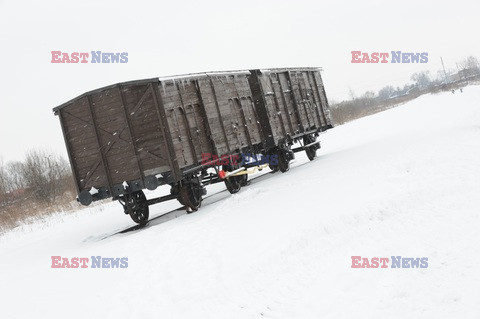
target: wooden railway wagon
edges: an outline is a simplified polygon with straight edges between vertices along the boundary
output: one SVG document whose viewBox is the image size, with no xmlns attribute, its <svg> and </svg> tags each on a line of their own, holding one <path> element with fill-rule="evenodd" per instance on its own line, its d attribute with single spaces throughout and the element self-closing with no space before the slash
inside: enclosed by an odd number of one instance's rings
<svg viewBox="0 0 480 319">
<path fill-rule="evenodd" d="M 231 193 L 238 192 L 246 183 L 248 168 L 256 164 L 235 161 L 244 153 L 278 156 L 277 160 L 269 164 L 271 169 L 286 172 L 295 152 L 305 150 L 311 161 L 320 145 L 316 140 L 318 133 L 332 127 L 328 105 L 319 68 L 297 68 L 203 73 L 172 77 L 157 78 L 121 83 L 91 91 L 55 108 L 54 113 L 59 116 L 80 203 L 87 206 L 93 201 L 112 197 L 123 205 L 125 213 L 130 215 L 135 222 L 142 224 L 148 221 L 150 205 L 175 198 L 190 212 L 198 209 L 206 192 L 205 185 L 224 182 Z M 169 195 L 147 200 L 144 194 L 143 189 L 153 190 L 166 183 L 172 187 Z M 298 140 L 301 146 L 294 149 L 290 147 Z M 220 162 L 212 154 L 223 155 Z"/>
</svg>

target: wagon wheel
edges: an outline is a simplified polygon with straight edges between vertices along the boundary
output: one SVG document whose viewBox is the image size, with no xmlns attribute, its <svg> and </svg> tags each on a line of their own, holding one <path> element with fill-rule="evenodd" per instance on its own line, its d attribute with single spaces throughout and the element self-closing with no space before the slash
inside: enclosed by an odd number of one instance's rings
<svg viewBox="0 0 480 319">
<path fill-rule="evenodd" d="M 202 200 L 202 193 L 201 188 L 192 183 L 188 183 L 183 185 L 180 189 L 178 197 L 178 201 L 183 205 L 187 207 L 187 213 L 191 213 L 198 210 L 200 208 Z"/>
<path fill-rule="evenodd" d="M 307 156 L 310 161 L 313 161 L 317 155 L 316 153 L 317 147 L 314 145 L 311 146 L 306 148 L 305 147 L 305 151 Z M 303 138 L 304 144 L 305 145 L 307 145 L 316 141 L 316 138 L 312 136 L 306 136 Z"/>
<path fill-rule="evenodd" d="M 128 213 L 134 222 L 143 225 L 147 223 L 149 218 L 149 208 L 145 194 L 141 191 L 138 191 L 131 194 L 125 195 L 125 208 Z"/>
<path fill-rule="evenodd" d="M 232 194 L 238 193 L 240 190 L 242 186 L 246 185 L 247 178 L 243 177 L 247 175 L 240 175 L 238 176 L 233 176 L 226 179 L 225 180 L 225 184 L 227 188 L 228 191 Z M 240 167 L 235 167 L 231 165 L 227 165 L 222 167 L 222 170 L 229 172 L 230 172 Z"/>
<path fill-rule="evenodd" d="M 271 152 L 266 155 L 271 156 L 269 162 L 268 160 L 268 165 L 269 167 L 273 172 L 274 173 L 278 172 L 279 168 L 278 161 L 279 163 L 279 153 L 277 152 Z M 276 157 L 277 161 L 272 161 L 273 156 L 274 157 Z M 276 164 L 272 164 L 272 162 L 276 162 Z"/>
<path fill-rule="evenodd" d="M 316 150 L 311 148 L 312 147 L 308 147 L 305 151 L 309 160 L 312 161 L 314 160 L 317 155 L 316 152 Z"/>
<path fill-rule="evenodd" d="M 277 173 L 279 169 L 278 165 L 269 164 L 269 168 L 275 173 L 276 171 Z"/>
<path fill-rule="evenodd" d="M 280 151 L 278 155 L 278 169 L 283 173 L 287 172 L 290 168 L 290 162 L 287 158 L 284 152 Z"/>
<path fill-rule="evenodd" d="M 247 185 L 248 183 L 248 174 L 243 174 L 245 175 L 240 175 L 241 179 L 240 183 L 242 187 Z"/>
</svg>

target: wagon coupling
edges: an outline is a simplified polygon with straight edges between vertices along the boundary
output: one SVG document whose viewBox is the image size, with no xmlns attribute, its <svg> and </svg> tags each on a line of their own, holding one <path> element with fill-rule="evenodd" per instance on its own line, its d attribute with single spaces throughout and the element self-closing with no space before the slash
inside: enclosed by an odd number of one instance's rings
<svg viewBox="0 0 480 319">
<path fill-rule="evenodd" d="M 237 169 L 230 172 L 226 172 L 223 170 L 219 171 L 219 177 L 224 179 L 228 178 L 232 176 L 237 176 L 241 175 L 248 174 L 248 171 L 245 170 L 245 167 L 241 167 Z"/>
<path fill-rule="evenodd" d="M 241 168 L 232 172 L 226 172 L 222 170 L 219 171 L 218 176 L 223 179 L 228 178 L 232 176 L 238 176 L 242 175 L 253 174 L 264 169 L 265 168 L 269 166 L 269 164 L 261 164 L 263 165 L 258 165 L 247 169 L 244 167 Z"/>
</svg>

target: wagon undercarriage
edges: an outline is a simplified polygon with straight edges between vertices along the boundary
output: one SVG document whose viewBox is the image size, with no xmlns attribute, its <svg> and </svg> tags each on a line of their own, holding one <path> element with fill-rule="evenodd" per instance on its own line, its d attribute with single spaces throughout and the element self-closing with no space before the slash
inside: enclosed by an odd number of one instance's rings
<svg viewBox="0 0 480 319">
<path fill-rule="evenodd" d="M 288 171 L 290 166 L 290 161 L 294 159 L 294 153 L 305 151 L 309 160 L 313 161 L 316 156 L 316 150 L 320 148 L 320 142 L 316 140 L 316 135 L 304 135 L 302 139 L 304 144 L 291 150 L 288 146 L 279 147 L 270 150 L 270 154 L 278 156 L 278 164 L 275 165 L 267 163 L 257 165 L 257 163 L 248 163 L 242 166 L 238 165 L 224 165 L 220 166 L 210 165 L 205 165 L 196 173 L 184 178 L 181 183 L 170 185 L 170 195 L 163 196 L 147 200 L 143 191 L 130 192 L 127 188 L 127 194 L 120 196 L 118 199 L 124 209 L 125 214 L 129 214 L 133 221 L 139 224 L 144 224 L 148 222 L 149 218 L 149 206 L 170 200 L 176 200 L 190 213 L 197 211 L 200 208 L 203 196 L 207 194 L 206 186 L 223 182 L 230 193 L 234 194 L 240 191 L 242 187 L 247 186 L 248 175 L 264 169 L 268 167 L 275 172 L 280 170 L 283 174 Z M 208 169 L 213 169 L 215 172 L 208 172 Z"/>
</svg>

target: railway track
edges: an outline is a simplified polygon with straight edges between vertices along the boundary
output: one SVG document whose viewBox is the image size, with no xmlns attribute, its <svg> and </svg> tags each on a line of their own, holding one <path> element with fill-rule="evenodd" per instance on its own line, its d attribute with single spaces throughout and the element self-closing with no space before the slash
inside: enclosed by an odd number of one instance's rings
<svg viewBox="0 0 480 319">
<path fill-rule="evenodd" d="M 111 238 L 117 235 L 123 234 L 127 234 L 133 232 L 150 228 L 167 222 L 182 216 L 188 214 L 184 206 L 182 206 L 175 209 L 159 215 L 152 218 L 144 225 L 136 225 L 120 230 L 118 230 L 106 236 L 102 236 L 99 240 L 103 240 Z M 218 202 L 222 200 L 227 198 L 230 194 L 227 189 L 225 189 L 205 196 L 202 202 L 202 206 L 207 206 Z M 252 184 L 254 184 L 270 178 L 276 173 L 272 171 L 267 173 L 263 173 L 250 179 L 247 184 L 247 187 Z M 292 161 L 293 164 L 296 161 Z"/>
</svg>

